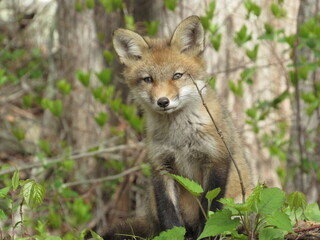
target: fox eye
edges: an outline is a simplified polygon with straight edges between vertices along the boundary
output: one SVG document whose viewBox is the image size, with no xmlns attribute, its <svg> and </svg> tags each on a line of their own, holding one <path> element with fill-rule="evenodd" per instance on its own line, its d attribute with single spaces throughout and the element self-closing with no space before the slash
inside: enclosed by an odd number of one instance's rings
<svg viewBox="0 0 320 240">
<path fill-rule="evenodd" d="M 175 80 L 179 79 L 184 75 L 181 73 L 176 73 L 174 74 L 172 79 Z"/>
<path fill-rule="evenodd" d="M 147 83 L 152 83 L 153 82 L 153 78 L 151 77 L 147 77 L 143 78 L 143 81 Z"/>
</svg>

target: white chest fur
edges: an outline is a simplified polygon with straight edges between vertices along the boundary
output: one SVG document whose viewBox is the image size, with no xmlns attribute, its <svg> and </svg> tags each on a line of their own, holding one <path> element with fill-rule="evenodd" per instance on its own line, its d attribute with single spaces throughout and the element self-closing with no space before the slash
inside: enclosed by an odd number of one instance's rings
<svg viewBox="0 0 320 240">
<path fill-rule="evenodd" d="M 207 126 L 211 123 L 208 115 L 199 114 L 202 113 L 196 109 L 187 109 L 182 112 L 164 115 L 152 116 L 147 116 L 148 153 L 151 160 L 156 166 L 162 167 L 161 161 L 165 161 L 165 157 L 173 158 L 178 170 L 178 174 L 194 179 L 193 172 L 199 172 L 192 169 L 201 167 L 201 163 L 205 163 L 211 157 L 215 155 L 215 147 L 216 145 L 214 139 L 206 130 Z"/>
</svg>

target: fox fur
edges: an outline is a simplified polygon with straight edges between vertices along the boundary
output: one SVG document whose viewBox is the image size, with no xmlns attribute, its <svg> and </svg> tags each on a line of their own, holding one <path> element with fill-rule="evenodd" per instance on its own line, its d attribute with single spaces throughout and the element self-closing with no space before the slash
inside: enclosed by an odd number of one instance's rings
<svg viewBox="0 0 320 240">
<path fill-rule="evenodd" d="M 197 84 L 208 108 L 223 135 L 224 139 L 240 169 L 246 192 L 250 192 L 252 185 L 252 180 L 250 166 L 245 156 L 241 140 L 227 111 L 216 94 L 206 83 L 206 63 L 203 57 L 203 53 L 205 49 L 204 38 L 204 31 L 199 18 L 194 15 L 184 20 L 179 24 L 170 38 L 166 39 L 151 39 L 125 29 L 119 29 L 114 32 L 113 41 L 114 47 L 121 61 L 125 66 L 124 77 L 136 101 L 144 111 L 146 122 L 146 142 L 149 158 L 152 168 L 152 185 L 149 196 L 147 216 L 143 218 L 131 219 L 117 226 L 109 231 L 104 239 L 133 239 L 119 234 L 135 235 L 144 238 L 154 236 L 175 226 L 184 226 L 187 231 L 185 239 L 197 239 L 205 224 L 205 219 L 195 198 L 166 173 L 170 173 L 182 176 L 200 183 L 205 191 L 200 200 L 203 207 L 207 212 L 207 201 L 205 197 L 205 193 L 220 186 L 221 191 L 217 198 L 226 197 L 241 198 L 241 189 L 239 177 L 226 149 L 211 120 L 203 104 L 193 81 Z M 221 203 L 213 201 L 210 210 L 214 211 L 222 208 Z"/>
</svg>

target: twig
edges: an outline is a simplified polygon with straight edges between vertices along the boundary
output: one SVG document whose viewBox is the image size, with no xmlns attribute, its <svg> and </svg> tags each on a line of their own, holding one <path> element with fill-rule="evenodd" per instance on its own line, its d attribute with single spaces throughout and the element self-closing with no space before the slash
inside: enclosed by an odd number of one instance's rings
<svg viewBox="0 0 320 240">
<path fill-rule="evenodd" d="M 241 173 L 240 174 L 240 170 L 229 149 L 224 139 L 222 132 L 218 127 L 206 104 L 203 98 L 203 96 L 198 86 L 190 74 L 188 74 L 190 78 L 195 86 L 198 92 L 201 99 L 202 103 L 210 117 L 211 120 L 214 125 L 215 128 L 222 141 L 223 142 L 225 147 L 228 152 L 229 156 L 233 163 L 236 169 L 237 173 L 239 177 L 240 184 L 242 193 L 242 198 L 243 204 L 245 201 L 245 190 Z"/>
<path fill-rule="evenodd" d="M 115 152 L 115 151 L 124 150 L 132 148 L 142 147 L 145 144 L 141 143 L 137 143 L 139 144 L 134 144 L 122 145 L 111 147 L 103 149 L 97 151 L 80 153 L 72 155 L 67 158 L 67 160 L 78 160 L 87 157 L 93 156 L 97 154 Z M 0 171 L 0 176 L 6 174 L 11 173 L 18 169 L 19 171 L 46 166 L 48 165 L 55 164 L 65 161 L 66 161 L 66 157 L 65 156 L 61 156 L 52 159 L 48 159 L 40 162 L 37 162 L 30 164 L 18 167 L 14 167 L 10 168 Z"/>
<path fill-rule="evenodd" d="M 294 232 L 297 233 L 298 233 L 311 230 L 319 228 L 320 230 L 320 224 L 318 225 L 317 225 L 305 228 L 301 229 L 295 229 Z"/>
<path fill-rule="evenodd" d="M 15 227 L 14 220 L 14 202 L 15 198 L 14 200 L 15 195 L 14 191 L 12 191 L 11 202 L 11 220 L 12 230 L 12 234 L 11 239 L 14 240 L 15 236 L 15 230 L 13 229 L 15 229 L 14 225 Z"/>
<path fill-rule="evenodd" d="M 23 235 L 24 234 L 23 221 L 23 211 L 22 207 L 23 209 L 24 198 L 23 198 L 20 204 L 20 212 L 21 226 L 21 234 Z"/>
<path fill-rule="evenodd" d="M 142 169 L 144 167 L 140 166 L 136 166 L 131 168 L 130 168 L 126 170 L 121 173 L 115 175 L 109 176 L 104 177 L 100 178 L 85 180 L 71 182 L 63 184 L 63 187 L 69 187 L 77 185 L 86 184 L 100 183 L 101 182 L 108 181 L 112 180 L 117 179 L 130 174 L 134 172 Z"/>
</svg>

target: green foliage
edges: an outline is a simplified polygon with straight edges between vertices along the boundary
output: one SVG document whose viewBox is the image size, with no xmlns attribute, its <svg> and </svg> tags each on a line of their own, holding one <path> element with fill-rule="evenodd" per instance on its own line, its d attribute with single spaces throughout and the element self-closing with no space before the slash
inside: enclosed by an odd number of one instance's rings
<svg viewBox="0 0 320 240">
<path fill-rule="evenodd" d="M 237 31 L 234 38 L 234 42 L 236 43 L 238 47 L 241 47 L 246 43 L 252 39 L 252 34 L 247 32 L 247 28 L 244 24 L 238 32 Z"/>
<path fill-rule="evenodd" d="M 81 82 L 84 87 L 88 87 L 90 83 L 90 77 L 91 73 L 90 72 L 86 73 L 82 72 L 81 70 L 77 70 L 76 72 L 76 76 L 79 81 Z"/>
<path fill-rule="evenodd" d="M 259 236 L 259 239 L 283 239 L 286 234 L 294 232 L 293 227 L 296 223 L 291 221 L 291 213 L 288 209 L 293 209 L 294 211 L 306 209 L 305 213 L 307 213 L 305 218 L 300 214 L 298 219 L 312 219 L 316 221 L 320 220 L 318 216 L 320 212 L 318 204 L 312 204 L 308 205 L 305 201 L 305 196 L 301 193 L 293 193 L 286 197 L 285 193 L 278 188 L 266 188 L 258 183 L 251 194 L 244 203 L 235 203 L 233 198 L 223 198 L 218 201 L 224 204 L 224 209 L 207 215 L 209 216 L 201 235 L 197 238 L 200 239 L 220 235 L 229 239 L 227 236 L 231 236 L 234 239 L 247 239 L 248 236 Z M 172 177 L 188 190 L 197 199 L 203 191 L 200 185 L 186 178 L 171 174 L 167 174 Z M 176 239 L 172 237 L 180 236 L 175 228 L 166 232 L 161 233 L 160 236 L 153 239 Z M 220 189 L 215 189 L 206 193 L 206 197 L 210 203 L 209 208 L 212 200 L 218 196 Z M 239 234 L 236 229 L 242 224 L 246 234 Z M 182 238 L 185 233 L 181 227 Z"/>
<path fill-rule="evenodd" d="M 71 92 L 72 88 L 70 84 L 68 83 L 66 79 L 62 79 L 63 80 L 59 80 L 57 83 L 57 87 L 62 94 L 67 95 Z"/>
<path fill-rule="evenodd" d="M 43 98 L 41 102 L 41 104 L 44 109 L 48 109 L 55 117 L 60 117 L 62 115 L 63 109 L 62 101 L 61 99 L 53 100 L 48 99 L 44 98 Z"/>
<path fill-rule="evenodd" d="M 165 6 L 168 10 L 173 11 L 174 11 L 177 5 L 177 0 L 164 0 Z"/>
<path fill-rule="evenodd" d="M 107 85 L 110 83 L 112 75 L 112 69 L 108 68 L 101 70 L 101 72 L 97 73 L 96 74 L 97 77 L 102 84 L 106 86 Z"/>
<path fill-rule="evenodd" d="M 184 240 L 184 236 L 186 232 L 185 228 L 183 227 L 175 227 L 171 229 L 164 232 L 161 232 L 159 236 L 152 239 L 155 240 Z"/>
<path fill-rule="evenodd" d="M 279 4 L 274 3 L 273 2 L 270 6 L 271 11 L 273 15 L 277 18 L 282 18 L 286 17 L 287 13 L 285 9 L 280 6 Z"/>
<path fill-rule="evenodd" d="M 258 17 L 260 16 L 261 12 L 261 7 L 257 5 L 257 4 L 250 0 L 246 0 L 244 4 L 246 9 L 247 9 L 247 20 L 250 17 L 251 13 Z"/>
<path fill-rule="evenodd" d="M 177 175 L 171 174 L 167 174 L 176 180 L 178 182 L 187 190 L 194 196 L 198 196 L 204 191 L 201 186 L 201 185 L 193 181 L 183 177 Z"/>
<path fill-rule="evenodd" d="M 98 116 L 95 117 L 95 119 L 97 123 L 100 127 L 103 127 L 106 123 L 108 119 L 108 115 L 106 113 L 102 112 L 101 111 L 98 115 Z"/>
<path fill-rule="evenodd" d="M 214 214 L 209 217 L 208 221 L 207 221 L 203 231 L 201 234 L 198 239 L 201 239 L 207 237 L 213 236 L 224 233 L 225 232 L 230 232 L 230 230 L 234 230 L 240 223 L 240 218 L 232 219 L 232 215 L 231 211 L 227 209 L 223 209 L 223 210 L 215 212 Z"/>
<path fill-rule="evenodd" d="M 32 208 L 36 207 L 41 204 L 42 204 L 44 198 L 45 190 L 43 185 L 38 183 L 35 180 L 31 179 L 27 179 L 29 180 L 21 181 L 22 190 L 22 194 L 27 205 Z"/>
<path fill-rule="evenodd" d="M 132 31 L 136 30 L 135 22 L 133 16 L 127 15 L 124 16 L 124 17 L 126 29 L 132 30 Z"/>
<path fill-rule="evenodd" d="M 93 9 L 94 7 L 94 3 L 95 5 L 94 0 L 86 0 L 86 7 L 89 9 Z"/>
<path fill-rule="evenodd" d="M 295 211 L 299 209 L 300 208 L 304 210 L 305 209 L 307 205 L 307 201 L 305 195 L 301 192 L 296 191 L 291 193 L 290 193 L 288 197 L 288 204 L 290 209 Z"/>
<path fill-rule="evenodd" d="M 149 22 L 145 21 L 144 24 L 147 30 L 147 34 L 152 37 L 153 37 L 157 34 L 159 23 L 159 21 L 151 21 Z"/>
<path fill-rule="evenodd" d="M 247 56 L 251 59 L 249 60 L 256 61 L 257 59 L 257 57 L 259 48 L 259 44 L 255 44 L 254 48 L 251 50 L 247 49 L 246 52 Z"/>
</svg>

